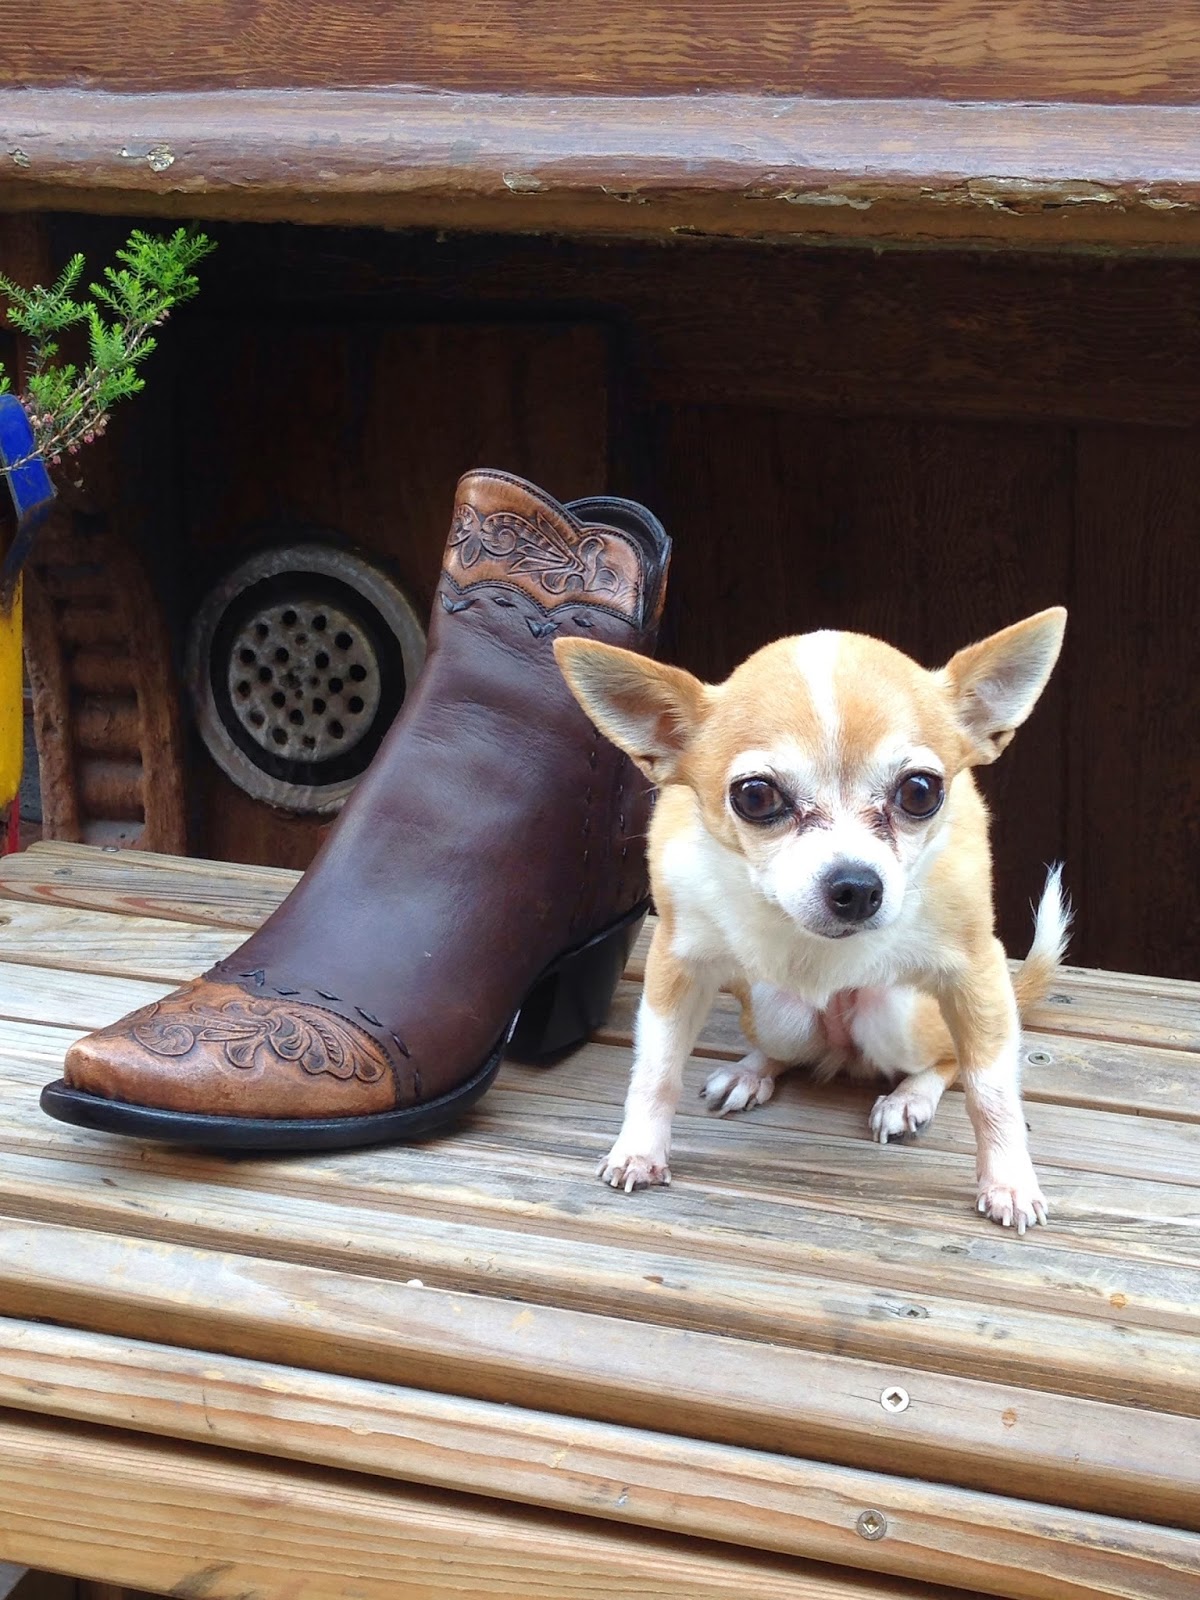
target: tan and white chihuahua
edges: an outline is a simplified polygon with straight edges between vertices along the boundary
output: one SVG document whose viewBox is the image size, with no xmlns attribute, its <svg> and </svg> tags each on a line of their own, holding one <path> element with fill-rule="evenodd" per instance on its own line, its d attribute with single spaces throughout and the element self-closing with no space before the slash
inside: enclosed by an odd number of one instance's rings
<svg viewBox="0 0 1200 1600">
<path fill-rule="evenodd" d="M 599 1174 L 615 1188 L 668 1183 L 671 1128 L 686 1062 L 720 986 L 738 995 L 750 1051 L 738 1066 L 713 1072 L 703 1093 L 711 1109 L 726 1113 L 765 1103 L 787 1067 L 808 1062 L 827 1075 L 849 1066 L 901 1081 L 875 1104 L 869 1126 L 880 1143 L 927 1125 L 947 1087 L 960 1071 L 977 1145 L 978 1210 L 1021 1233 L 1048 1215 L 1029 1155 L 1019 1090 L 1020 1012 L 1045 993 L 1064 951 L 1070 921 L 1055 869 L 1038 907 L 1033 946 L 1014 983 L 994 929 L 988 814 L 969 769 L 994 761 L 1030 714 L 1059 656 L 1067 613 L 1053 607 L 961 651 L 941 671 L 929 671 L 874 637 L 828 631 L 780 640 L 755 653 L 720 686 L 707 686 L 686 672 L 610 646 L 579 639 L 555 641 L 558 664 L 586 714 L 662 788 L 648 838 L 651 880 L 659 920 L 649 952 L 623 1127 Z"/>
</svg>

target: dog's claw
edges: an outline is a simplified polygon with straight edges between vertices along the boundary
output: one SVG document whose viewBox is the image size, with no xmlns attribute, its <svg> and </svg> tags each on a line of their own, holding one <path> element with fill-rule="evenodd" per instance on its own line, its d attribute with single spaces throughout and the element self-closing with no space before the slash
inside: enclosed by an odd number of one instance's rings
<svg viewBox="0 0 1200 1600">
<path fill-rule="evenodd" d="M 924 1130 L 932 1120 L 936 1108 L 928 1096 L 920 1090 L 902 1084 L 888 1094 L 880 1096 L 873 1106 L 869 1120 L 870 1131 L 878 1143 L 886 1146 L 890 1139 L 915 1136 Z"/>
<path fill-rule="evenodd" d="M 701 1090 L 701 1096 L 709 1110 L 722 1117 L 767 1103 L 773 1096 L 775 1084 L 774 1076 L 748 1069 L 743 1066 L 719 1068 L 711 1073 Z"/>
<path fill-rule="evenodd" d="M 1036 1179 L 1031 1168 L 1016 1180 L 1000 1181 L 981 1181 L 977 1206 L 977 1210 L 1005 1228 L 1014 1229 L 1020 1238 L 1039 1224 L 1046 1225 L 1050 1209 L 1037 1186 Z"/>
<path fill-rule="evenodd" d="M 630 1194 L 639 1189 L 654 1185 L 669 1186 L 671 1179 L 665 1156 L 625 1156 L 614 1149 L 600 1164 L 598 1175 L 605 1184 L 615 1190 Z"/>
</svg>

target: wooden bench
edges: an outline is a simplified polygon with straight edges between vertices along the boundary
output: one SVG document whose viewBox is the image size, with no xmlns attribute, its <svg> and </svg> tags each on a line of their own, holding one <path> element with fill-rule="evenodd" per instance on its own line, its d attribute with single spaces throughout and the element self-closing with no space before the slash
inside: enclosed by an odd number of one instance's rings
<svg viewBox="0 0 1200 1600">
<path fill-rule="evenodd" d="M 1195 1599 L 1200 1583 L 1200 986 L 1069 970 L 1027 1036 L 1027 1113 L 1054 1223 L 1021 1242 L 973 1214 L 971 1136 L 958 1094 L 918 1146 L 877 1148 L 866 1137 L 867 1087 L 816 1088 L 797 1074 L 752 1118 L 716 1121 L 694 1096 L 708 1063 L 739 1051 L 733 1006 L 718 1009 L 698 1046 L 669 1189 L 628 1198 L 600 1187 L 592 1171 L 618 1123 L 639 969 L 636 961 L 599 1039 L 552 1071 L 509 1067 L 466 1124 L 431 1142 L 328 1157 L 232 1160 L 108 1139 L 50 1122 L 36 1104 L 71 1038 L 157 996 L 231 949 L 295 881 L 285 872 L 46 843 L 0 864 L 0 1560 L 199 1600 L 497 1596 L 527 1599 L 855 1600 L 993 1595 L 1035 1600 L 1112 1596 Z"/>
</svg>

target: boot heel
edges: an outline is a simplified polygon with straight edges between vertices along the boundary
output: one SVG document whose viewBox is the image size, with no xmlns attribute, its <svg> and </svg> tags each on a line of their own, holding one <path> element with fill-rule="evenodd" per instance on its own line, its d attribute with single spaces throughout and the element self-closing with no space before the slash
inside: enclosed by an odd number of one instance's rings
<svg viewBox="0 0 1200 1600">
<path fill-rule="evenodd" d="M 510 1038 L 507 1053 L 516 1060 L 534 1064 L 551 1061 L 578 1047 L 606 1020 L 618 985 L 645 918 L 645 909 L 640 909 L 624 922 L 568 955 L 543 975 L 524 1001 Z"/>
</svg>

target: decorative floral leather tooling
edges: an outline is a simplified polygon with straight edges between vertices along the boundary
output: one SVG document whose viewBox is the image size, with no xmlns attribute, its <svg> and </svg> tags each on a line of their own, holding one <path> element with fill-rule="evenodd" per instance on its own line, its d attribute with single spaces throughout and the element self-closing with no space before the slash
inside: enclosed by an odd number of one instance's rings
<svg viewBox="0 0 1200 1600">
<path fill-rule="evenodd" d="M 376 1083 L 390 1068 L 371 1037 L 339 1017 L 309 1005 L 293 1004 L 286 1010 L 271 1002 L 250 998 L 229 1000 L 217 1005 L 194 998 L 181 1007 L 177 996 L 172 1003 L 165 1011 L 157 1001 L 135 1016 L 130 1030 L 140 1045 L 161 1057 L 183 1057 L 192 1051 L 198 1042 L 221 1045 L 227 1063 L 241 1069 L 270 1066 L 272 1057 L 280 1062 L 293 1063 L 311 1075 L 327 1073 L 341 1080 L 356 1078 L 365 1083 Z"/>
<path fill-rule="evenodd" d="M 520 590 L 546 610 L 570 602 L 599 604 L 633 620 L 640 615 L 642 574 L 639 558 L 630 543 L 613 529 L 579 526 L 555 520 L 540 509 L 528 517 L 508 510 L 482 516 L 470 503 L 456 505 L 444 569 L 460 589 L 480 583 L 504 582 Z"/>
</svg>

